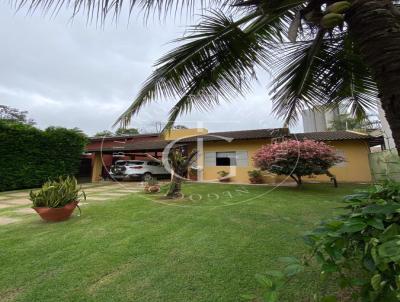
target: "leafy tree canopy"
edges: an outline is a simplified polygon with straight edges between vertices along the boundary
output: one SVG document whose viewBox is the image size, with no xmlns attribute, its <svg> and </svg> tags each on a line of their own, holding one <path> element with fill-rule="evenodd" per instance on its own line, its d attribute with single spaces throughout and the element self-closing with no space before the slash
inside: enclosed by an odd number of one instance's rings
<svg viewBox="0 0 400 302">
<path fill-rule="evenodd" d="M 120 128 L 113 132 L 108 130 L 104 130 L 96 133 L 94 136 L 95 137 L 108 137 L 130 135 L 134 135 L 139 134 L 139 130 L 135 128 Z"/>
<path fill-rule="evenodd" d="M 139 134 L 139 130 L 135 128 L 120 128 L 115 132 L 115 136 L 132 135 L 134 135 Z"/>
<path fill-rule="evenodd" d="M 98 132 L 93 136 L 96 137 L 110 137 L 114 136 L 114 133 L 111 131 L 107 130 L 103 130 L 103 131 Z"/>
<path fill-rule="evenodd" d="M 29 125 L 33 125 L 35 124 L 34 120 L 27 117 L 28 111 L 24 111 L 4 105 L 0 105 L 0 120 L 7 122 L 14 122 L 21 123 Z"/>
<path fill-rule="evenodd" d="M 336 154 L 336 150 L 324 143 L 311 140 L 298 141 L 296 140 L 288 140 L 280 143 L 270 144 L 264 146 L 256 152 L 253 158 L 255 162 L 255 166 L 263 170 L 265 170 L 278 175 L 287 175 L 294 179 L 298 185 L 302 184 L 302 176 L 326 174 L 331 177 L 334 176 L 327 171 L 336 164 L 344 161 L 344 158 Z"/>
<path fill-rule="evenodd" d="M 353 117 L 349 114 L 341 114 L 337 116 L 330 122 L 329 129 L 330 131 L 351 130 L 362 130 L 375 129 L 380 128 L 379 121 L 374 121 L 368 118 L 365 118 L 361 119 Z"/>
</svg>

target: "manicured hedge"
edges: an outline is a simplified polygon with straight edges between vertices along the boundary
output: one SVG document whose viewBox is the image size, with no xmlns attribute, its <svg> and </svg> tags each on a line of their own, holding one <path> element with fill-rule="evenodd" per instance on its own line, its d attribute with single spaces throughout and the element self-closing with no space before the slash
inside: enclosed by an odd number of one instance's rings
<svg viewBox="0 0 400 302">
<path fill-rule="evenodd" d="M 75 175 L 79 169 L 80 159 L 86 143 L 86 137 L 78 131 L 62 128 L 50 127 L 43 131 L 34 127 L 24 124 L 0 122 L 0 191 L 37 187 L 42 185 L 47 180 L 63 175 Z"/>
</svg>

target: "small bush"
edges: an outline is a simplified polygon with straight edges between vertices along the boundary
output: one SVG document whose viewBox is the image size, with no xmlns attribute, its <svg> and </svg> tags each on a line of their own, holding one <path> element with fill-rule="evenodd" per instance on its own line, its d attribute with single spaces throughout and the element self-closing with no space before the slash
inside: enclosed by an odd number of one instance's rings
<svg viewBox="0 0 400 302">
<path fill-rule="evenodd" d="M 306 242 L 313 248 L 313 252 L 321 264 L 321 270 L 326 273 L 338 273 L 340 285 L 353 289 L 353 295 L 363 301 L 400 301 L 400 184 L 388 181 L 381 185 L 375 185 L 369 190 L 345 197 L 347 213 L 340 216 L 335 219 L 322 223 L 320 227 L 306 236 Z M 351 278 L 353 271 L 361 271 L 359 278 Z"/>
<path fill-rule="evenodd" d="M 263 183 L 263 176 L 261 171 L 259 170 L 250 170 L 252 171 L 248 171 L 249 179 L 252 184 L 259 184 Z"/>
<path fill-rule="evenodd" d="M 77 186 L 77 180 L 73 177 L 67 177 L 65 178 L 61 177 L 57 180 L 53 181 L 49 181 L 44 184 L 41 189 L 35 192 L 33 191 L 30 192 L 30 199 L 32 202 L 34 207 L 41 207 L 58 208 L 63 207 L 68 204 L 72 202 L 78 202 L 82 196 L 85 200 L 86 198 L 85 192 L 80 189 L 82 188 Z"/>
<path fill-rule="evenodd" d="M 229 176 L 229 172 L 225 171 L 221 170 L 223 171 L 218 171 L 217 173 L 219 176 L 219 181 L 222 182 L 229 182 L 230 180 Z"/>
</svg>

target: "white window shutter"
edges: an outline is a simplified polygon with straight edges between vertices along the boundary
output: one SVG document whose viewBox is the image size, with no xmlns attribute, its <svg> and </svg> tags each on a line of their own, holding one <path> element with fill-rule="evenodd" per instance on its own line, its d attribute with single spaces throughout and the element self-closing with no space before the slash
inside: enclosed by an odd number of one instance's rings
<svg viewBox="0 0 400 302">
<path fill-rule="evenodd" d="M 216 152 L 205 152 L 204 160 L 205 162 L 205 166 L 207 167 L 216 166 Z"/>
<path fill-rule="evenodd" d="M 249 166 L 248 161 L 248 152 L 246 151 L 237 151 L 236 154 L 236 165 L 239 167 L 247 167 Z"/>
<path fill-rule="evenodd" d="M 344 162 L 339 163 L 334 166 L 338 167 L 345 167 L 346 165 L 346 161 L 345 154 L 343 150 L 336 149 L 336 155 L 342 156 L 345 160 Z"/>
</svg>

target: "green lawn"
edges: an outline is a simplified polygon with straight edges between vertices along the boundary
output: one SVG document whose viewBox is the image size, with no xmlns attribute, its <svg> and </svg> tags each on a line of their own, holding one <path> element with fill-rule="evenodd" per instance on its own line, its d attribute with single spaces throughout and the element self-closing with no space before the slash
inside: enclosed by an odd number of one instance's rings
<svg viewBox="0 0 400 302">
<path fill-rule="evenodd" d="M 208 184 L 186 184 L 183 191 L 194 194 L 185 201 L 165 203 L 156 197 L 156 202 L 143 194 L 134 194 L 110 201 L 89 204 L 83 208 L 83 215 L 62 223 L 52 224 L 30 219 L 25 222 L 0 226 L 0 301 L 152 301 L 190 302 L 241 301 L 240 294 L 253 292 L 257 285 L 253 275 L 281 266 L 276 260 L 282 256 L 299 256 L 305 253 L 306 248 L 301 239 L 303 233 L 311 229 L 322 219 L 333 215 L 342 196 L 361 186 L 343 185 L 337 189 L 327 185 L 307 185 L 301 190 L 294 188 L 280 188 L 272 191 L 267 187 Z M 316 274 L 308 272 L 301 275 L 289 285 L 281 301 L 307 301 L 313 291 L 320 283 Z"/>
</svg>

